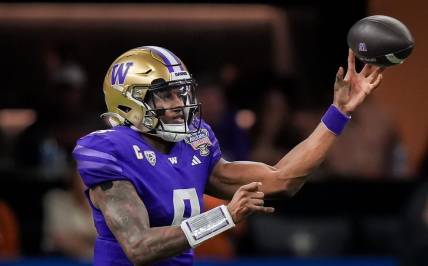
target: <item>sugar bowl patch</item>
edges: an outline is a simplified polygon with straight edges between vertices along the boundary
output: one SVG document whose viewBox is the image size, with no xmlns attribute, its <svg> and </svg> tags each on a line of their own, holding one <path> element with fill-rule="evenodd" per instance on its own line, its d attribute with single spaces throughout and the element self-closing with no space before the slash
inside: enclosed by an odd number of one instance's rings
<svg viewBox="0 0 428 266">
<path fill-rule="evenodd" d="M 207 129 L 202 128 L 202 129 L 195 133 L 192 133 L 190 136 L 186 137 L 185 142 L 190 145 L 191 145 L 194 150 L 199 150 L 201 156 L 208 156 L 210 153 L 209 146 L 213 146 L 208 136 L 208 132 Z"/>
</svg>

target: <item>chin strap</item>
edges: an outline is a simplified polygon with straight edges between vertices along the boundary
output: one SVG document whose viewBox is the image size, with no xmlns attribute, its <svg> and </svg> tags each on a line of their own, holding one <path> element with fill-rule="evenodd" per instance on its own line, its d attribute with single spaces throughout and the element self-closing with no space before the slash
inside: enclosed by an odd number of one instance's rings
<svg viewBox="0 0 428 266">
<path fill-rule="evenodd" d="M 178 142 L 185 139 L 189 134 L 187 133 L 179 133 L 167 132 L 160 130 L 152 130 L 145 132 L 131 124 L 130 128 L 141 133 L 150 134 L 150 135 L 158 137 L 168 142 Z M 163 128 L 170 131 L 179 130 L 183 130 L 184 126 L 181 124 L 163 124 Z"/>
<path fill-rule="evenodd" d="M 159 130 L 157 130 L 155 134 L 157 136 L 168 142 L 178 142 L 184 139 L 188 136 L 188 133 L 179 133 L 167 132 L 170 131 L 181 132 L 185 132 L 187 131 L 187 127 L 184 123 L 182 124 L 165 124 L 161 121 L 163 129 L 167 131 Z"/>
</svg>

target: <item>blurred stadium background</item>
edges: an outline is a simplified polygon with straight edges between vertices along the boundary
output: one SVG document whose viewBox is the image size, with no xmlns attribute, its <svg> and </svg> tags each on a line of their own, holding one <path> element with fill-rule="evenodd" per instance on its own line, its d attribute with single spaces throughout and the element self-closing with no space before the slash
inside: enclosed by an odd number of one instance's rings
<svg viewBox="0 0 428 266">
<path fill-rule="evenodd" d="M 255 160 L 272 163 L 310 133 L 331 101 L 334 76 L 339 65 L 346 66 L 346 34 L 351 25 L 364 16 L 380 13 L 398 18 L 408 26 L 416 39 L 416 49 L 403 65 L 388 69 L 382 86 L 360 110 L 353 115 L 353 120 L 323 165 L 312 174 L 311 180 L 294 198 L 268 202 L 278 210 L 274 216 L 255 216 L 234 230 L 197 249 L 197 265 L 222 265 L 363 266 L 428 265 L 428 110 L 428 62 L 428 33 L 428 3 L 418 0 L 356 0 L 343 2 L 304 0 L 277 1 L 192 1 L 177 3 L 172 1 L 99 3 L 57 1 L 37 3 L 30 2 L 0 3 L 0 39 L 2 84 L 0 108 L 0 265 L 90 265 L 91 247 L 94 237 L 90 216 L 70 154 L 77 138 L 91 131 L 105 127 L 97 117 L 104 111 L 102 84 L 105 72 L 116 56 L 131 48 L 146 45 L 164 46 L 179 55 L 199 82 L 199 97 L 203 105 L 203 116 L 214 128 L 225 156 L 230 159 Z M 206 197 L 208 207 L 219 204 L 219 200 Z"/>
</svg>

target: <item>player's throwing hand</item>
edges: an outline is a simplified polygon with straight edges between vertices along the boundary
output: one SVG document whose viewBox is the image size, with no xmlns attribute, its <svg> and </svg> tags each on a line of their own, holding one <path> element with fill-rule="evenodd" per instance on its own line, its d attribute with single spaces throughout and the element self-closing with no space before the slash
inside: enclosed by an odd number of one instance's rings
<svg viewBox="0 0 428 266">
<path fill-rule="evenodd" d="M 367 64 L 363 67 L 363 69 L 358 73 L 355 68 L 355 57 L 353 52 L 349 48 L 348 63 L 348 69 L 344 78 L 344 69 L 340 67 L 336 75 L 336 80 L 334 86 L 334 105 L 344 113 L 348 115 L 358 106 L 364 101 L 364 99 L 380 85 L 384 68 Z"/>
</svg>

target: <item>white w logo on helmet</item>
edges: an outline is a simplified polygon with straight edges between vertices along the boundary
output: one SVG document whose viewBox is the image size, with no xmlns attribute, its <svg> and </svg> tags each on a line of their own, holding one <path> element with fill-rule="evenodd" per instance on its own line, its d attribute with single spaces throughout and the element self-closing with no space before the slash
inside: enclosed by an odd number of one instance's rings
<svg viewBox="0 0 428 266">
<path fill-rule="evenodd" d="M 133 62 L 126 62 L 128 63 L 115 64 L 112 69 L 111 80 L 111 84 L 114 85 L 123 85 L 129 69 L 133 64 Z"/>
</svg>

